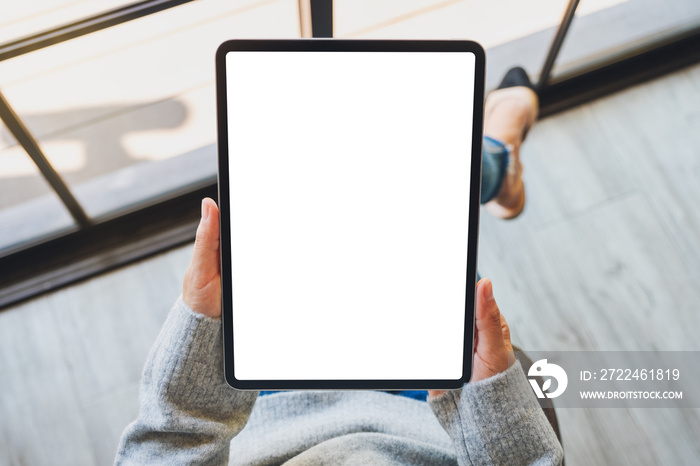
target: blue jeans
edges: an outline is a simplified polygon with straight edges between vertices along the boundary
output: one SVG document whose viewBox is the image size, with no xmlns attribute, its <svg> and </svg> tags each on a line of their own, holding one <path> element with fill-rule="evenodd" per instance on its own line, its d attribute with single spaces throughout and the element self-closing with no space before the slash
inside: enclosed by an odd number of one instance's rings
<svg viewBox="0 0 700 466">
<path fill-rule="evenodd" d="M 502 142 L 484 135 L 483 140 L 482 155 L 481 192 L 481 203 L 483 204 L 494 198 L 499 191 L 507 170 L 509 159 L 509 151 L 506 145 Z M 390 393 L 422 401 L 426 401 L 427 397 L 427 391 L 391 391 Z M 275 391 L 261 391 L 260 396 L 277 392 Z"/>
<path fill-rule="evenodd" d="M 499 191 L 503 180 L 506 174 L 509 161 L 509 150 L 506 145 L 502 142 L 484 135 L 483 140 L 482 155 L 481 194 L 481 203 L 483 204 L 493 199 Z"/>
</svg>

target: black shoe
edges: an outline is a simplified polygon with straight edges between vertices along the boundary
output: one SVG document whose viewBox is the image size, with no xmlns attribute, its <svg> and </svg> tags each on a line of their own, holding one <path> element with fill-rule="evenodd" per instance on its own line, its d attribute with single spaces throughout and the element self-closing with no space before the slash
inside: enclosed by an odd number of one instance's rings
<svg viewBox="0 0 700 466">
<path fill-rule="evenodd" d="M 508 71 L 499 85 L 498 89 L 520 86 L 527 87 L 534 91 L 535 90 L 534 86 L 531 82 L 525 70 L 521 67 L 514 67 Z"/>
</svg>

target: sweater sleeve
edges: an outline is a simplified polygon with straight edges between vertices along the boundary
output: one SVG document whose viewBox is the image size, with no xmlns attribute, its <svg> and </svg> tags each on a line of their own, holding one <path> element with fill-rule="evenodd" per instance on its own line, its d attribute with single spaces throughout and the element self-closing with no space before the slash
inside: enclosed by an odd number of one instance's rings
<svg viewBox="0 0 700 466">
<path fill-rule="evenodd" d="M 436 416 L 449 435 L 455 448 L 460 465 L 560 465 L 563 460 L 563 449 L 529 385 L 519 361 L 517 361 L 505 371 L 485 380 L 466 384 L 461 390 L 449 391 L 435 397 L 430 397 L 428 401 Z"/>
<path fill-rule="evenodd" d="M 120 440 L 115 463 L 120 465 L 133 464 L 196 464 L 219 465 L 228 463 L 230 440 L 244 428 L 259 392 L 247 392 L 234 390 L 225 383 L 223 372 L 222 328 L 220 319 L 213 319 L 192 311 L 180 297 L 170 312 L 148 357 L 143 374 L 140 389 L 140 407 L 137 419 L 126 428 Z"/>
</svg>

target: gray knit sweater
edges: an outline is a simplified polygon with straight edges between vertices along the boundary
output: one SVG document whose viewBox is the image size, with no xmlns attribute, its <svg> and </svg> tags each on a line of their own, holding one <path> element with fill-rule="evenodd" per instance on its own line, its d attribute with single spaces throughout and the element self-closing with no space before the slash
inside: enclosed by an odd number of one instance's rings
<svg viewBox="0 0 700 466">
<path fill-rule="evenodd" d="M 149 355 L 142 378 L 139 417 L 124 430 L 118 450 L 115 464 L 178 464 L 335 465 L 492 464 L 515 465 L 522 464 L 553 465 L 562 463 L 563 451 L 529 386 L 519 362 L 501 374 L 428 399 L 427 403 L 382 392 L 368 391 L 310 391 L 282 392 L 258 398 L 258 392 L 235 391 L 224 382 L 223 374 L 221 321 L 195 313 L 179 299 L 171 311 Z"/>
</svg>

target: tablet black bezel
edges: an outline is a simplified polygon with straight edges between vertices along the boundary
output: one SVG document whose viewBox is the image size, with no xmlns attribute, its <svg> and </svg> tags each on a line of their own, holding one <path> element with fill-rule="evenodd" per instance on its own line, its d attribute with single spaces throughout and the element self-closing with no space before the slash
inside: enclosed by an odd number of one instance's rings
<svg viewBox="0 0 700 466">
<path fill-rule="evenodd" d="M 293 39 L 289 40 L 233 40 L 222 43 L 216 53 L 216 81 L 218 140 L 218 176 L 221 246 L 222 311 L 225 379 L 231 387 L 241 390 L 347 389 L 400 390 L 458 389 L 471 378 L 474 338 L 474 313 L 479 219 L 483 121 L 485 57 L 483 48 L 475 42 L 459 40 L 435 41 L 403 40 L 348 40 L 326 39 Z M 465 338 L 462 377 L 458 379 L 414 380 L 239 380 L 234 377 L 231 260 L 230 239 L 231 235 L 228 175 L 228 140 L 226 70 L 225 61 L 227 53 L 233 51 L 301 51 L 440 52 L 471 52 L 475 55 L 474 97 L 471 177 L 469 207 L 465 317 Z"/>
</svg>

